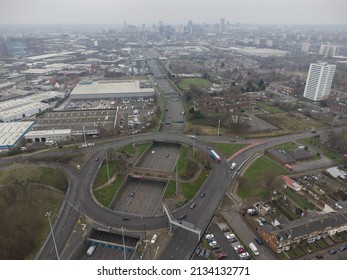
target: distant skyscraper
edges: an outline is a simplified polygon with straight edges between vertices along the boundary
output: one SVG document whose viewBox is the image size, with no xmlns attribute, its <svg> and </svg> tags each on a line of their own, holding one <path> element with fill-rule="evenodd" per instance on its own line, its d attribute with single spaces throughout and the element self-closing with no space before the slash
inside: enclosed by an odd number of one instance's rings
<svg viewBox="0 0 347 280">
<path fill-rule="evenodd" d="M 225 33 L 225 18 L 220 18 L 220 33 Z"/>
<path fill-rule="evenodd" d="M 316 101 L 323 100 L 329 95 L 334 75 L 336 67 L 335 65 L 328 64 L 324 62 L 314 63 L 310 64 L 308 75 L 304 92 L 303 97 Z"/>
<path fill-rule="evenodd" d="M 308 42 L 304 42 L 302 43 L 301 52 L 307 53 L 308 52 L 310 47 L 310 43 Z"/>
</svg>

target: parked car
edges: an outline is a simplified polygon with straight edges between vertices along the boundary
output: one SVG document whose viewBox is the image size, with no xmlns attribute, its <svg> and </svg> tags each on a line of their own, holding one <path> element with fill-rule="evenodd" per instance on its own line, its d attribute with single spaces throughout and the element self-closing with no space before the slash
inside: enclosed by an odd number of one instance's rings
<svg viewBox="0 0 347 280">
<path fill-rule="evenodd" d="M 343 245 L 338 248 L 340 250 L 338 251 L 343 251 L 347 250 L 347 245 Z"/>
<path fill-rule="evenodd" d="M 206 248 L 205 253 L 203 257 L 204 259 L 208 259 L 211 253 L 211 251 L 207 249 Z"/>
<path fill-rule="evenodd" d="M 214 235 L 212 234 L 207 234 L 205 237 L 206 240 L 213 239 L 214 239 Z"/>
<path fill-rule="evenodd" d="M 191 204 L 190 207 L 191 209 L 195 208 L 196 204 L 195 202 Z"/>
<path fill-rule="evenodd" d="M 328 252 L 331 256 L 332 255 L 337 253 L 337 250 L 331 249 L 333 250 L 329 250 Z"/>
<path fill-rule="evenodd" d="M 227 258 L 227 254 L 224 252 L 220 252 L 222 253 L 218 253 L 216 256 L 218 260 L 219 258 L 219 260 Z"/>
<path fill-rule="evenodd" d="M 261 238 L 257 236 L 254 237 L 254 238 L 256 242 L 260 245 L 263 245 L 263 242 Z"/>
<path fill-rule="evenodd" d="M 250 260 L 251 259 L 248 253 L 246 252 L 243 253 L 239 255 L 242 260 Z"/>
<path fill-rule="evenodd" d="M 323 255 L 319 254 L 315 256 L 317 257 L 315 258 L 319 259 L 323 259 L 324 258 Z"/>
</svg>

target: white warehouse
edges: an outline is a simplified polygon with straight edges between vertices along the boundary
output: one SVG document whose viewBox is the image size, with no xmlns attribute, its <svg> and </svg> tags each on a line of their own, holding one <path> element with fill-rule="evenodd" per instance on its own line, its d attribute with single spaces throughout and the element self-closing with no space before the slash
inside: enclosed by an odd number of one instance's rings
<svg viewBox="0 0 347 280">
<path fill-rule="evenodd" d="M 76 85 L 72 91 L 70 95 L 70 99 L 91 99 L 114 98 L 122 98 L 145 97 L 151 97 L 155 95 L 155 90 L 151 87 L 143 87 L 141 81 L 137 80 L 126 81 L 120 80 L 122 81 L 98 81 L 100 82 L 83 81 Z M 146 80 L 142 82 L 145 84 Z"/>
<path fill-rule="evenodd" d="M 32 131 L 28 132 L 25 136 L 26 141 L 29 143 L 45 142 L 49 141 L 53 141 L 57 143 L 61 141 L 67 141 L 71 139 L 71 129 L 53 129 L 51 130 L 42 130 Z"/>
</svg>

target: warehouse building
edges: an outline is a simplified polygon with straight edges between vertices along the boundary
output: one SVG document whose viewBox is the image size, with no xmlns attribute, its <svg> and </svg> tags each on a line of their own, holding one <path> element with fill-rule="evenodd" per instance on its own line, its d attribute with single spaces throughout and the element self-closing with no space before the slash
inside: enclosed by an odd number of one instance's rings
<svg viewBox="0 0 347 280">
<path fill-rule="evenodd" d="M 40 130 L 32 131 L 28 132 L 25 136 L 26 141 L 29 143 L 48 142 L 48 141 L 56 143 L 56 142 L 65 141 L 71 140 L 71 129 L 53 129 L 49 130 Z"/>
<path fill-rule="evenodd" d="M 6 101 L 0 103 L 0 121 L 5 122 L 11 122 L 20 120 L 27 117 L 33 116 L 46 110 L 54 106 L 53 104 L 49 104 L 50 102 L 60 98 L 64 97 L 65 93 L 55 92 L 43 92 L 36 94 L 30 95 L 23 98 L 10 100 Z"/>
<path fill-rule="evenodd" d="M 100 81 L 99 82 L 83 81 L 76 85 L 76 86 L 71 93 L 70 96 L 71 99 L 94 99 L 117 98 L 152 97 L 155 93 L 154 88 L 148 86 L 148 81 L 143 81 L 137 80 L 125 81 Z"/>
<path fill-rule="evenodd" d="M 0 149 L 3 150 L 7 150 L 17 145 L 17 144 L 21 139 L 31 128 L 34 124 L 34 122 L 13 122 L 11 123 L 0 123 Z"/>
</svg>

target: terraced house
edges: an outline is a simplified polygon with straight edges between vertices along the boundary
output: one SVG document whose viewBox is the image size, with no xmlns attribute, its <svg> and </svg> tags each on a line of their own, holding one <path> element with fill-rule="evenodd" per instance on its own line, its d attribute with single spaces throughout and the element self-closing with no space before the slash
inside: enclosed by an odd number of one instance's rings
<svg viewBox="0 0 347 280">
<path fill-rule="evenodd" d="M 335 235 L 337 233 L 347 230 L 347 209 L 342 212 L 336 212 L 318 216 L 316 217 L 308 217 L 297 221 L 293 221 L 285 225 L 281 225 L 276 227 L 266 224 L 259 226 L 257 230 L 259 234 L 274 252 L 280 253 L 294 247 L 302 242 L 311 243 L 322 238 Z"/>
</svg>

